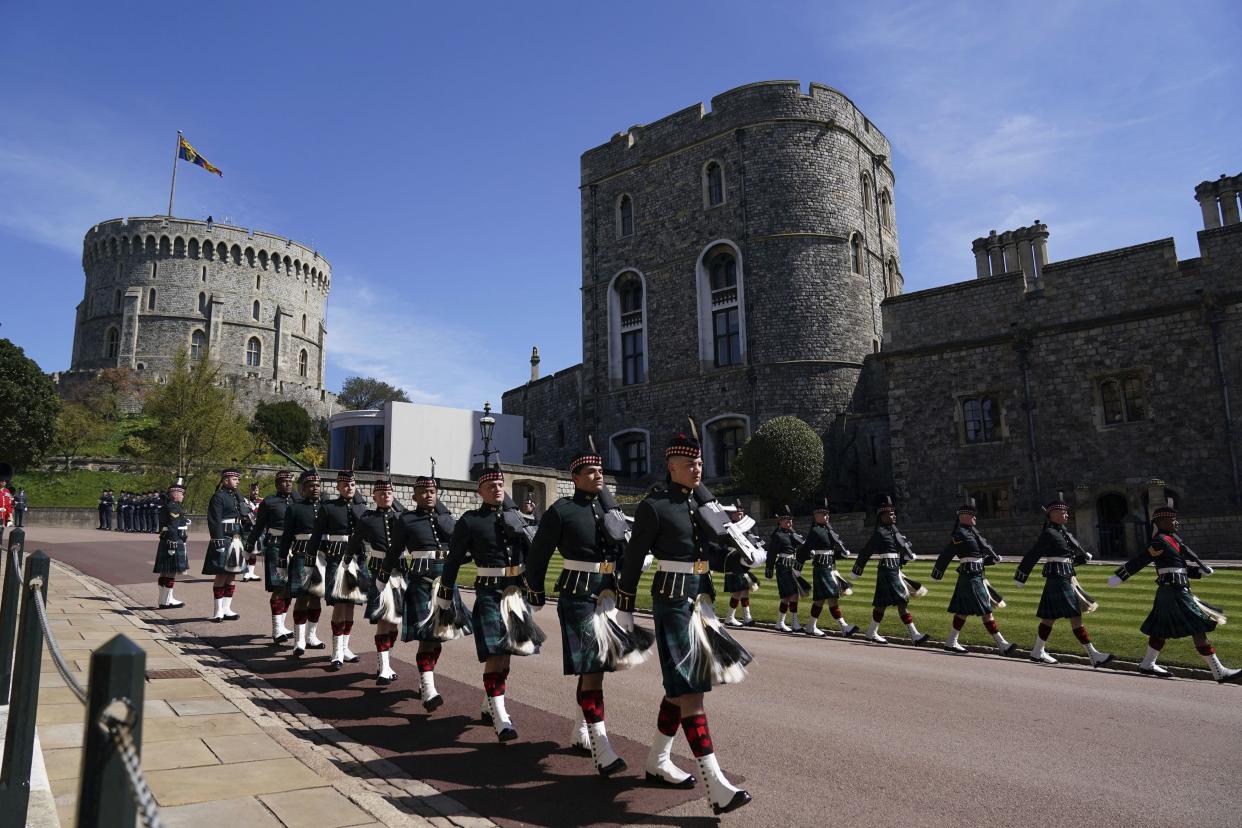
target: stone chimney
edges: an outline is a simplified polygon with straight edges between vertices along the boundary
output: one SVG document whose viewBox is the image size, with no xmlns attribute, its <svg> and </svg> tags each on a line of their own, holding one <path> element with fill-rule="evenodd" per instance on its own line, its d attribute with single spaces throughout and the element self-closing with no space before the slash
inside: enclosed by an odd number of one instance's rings
<svg viewBox="0 0 1242 828">
<path fill-rule="evenodd" d="M 976 261 L 977 279 L 1021 270 L 1029 284 L 1040 276 L 1048 260 L 1047 245 L 1048 227 L 1035 218 L 1032 225 L 998 233 L 993 229 L 988 236 L 975 239 L 971 245 Z"/>
<path fill-rule="evenodd" d="M 1223 173 L 1217 181 L 1203 181 L 1195 187 L 1195 197 L 1201 208 L 1205 230 L 1239 223 L 1239 197 L 1242 192 L 1242 173 L 1228 178 Z"/>
<path fill-rule="evenodd" d="M 531 369 L 531 376 L 530 381 L 533 382 L 539 379 L 540 375 L 539 366 L 541 360 L 539 354 L 537 346 L 532 346 L 531 359 L 530 357 Z"/>
</svg>

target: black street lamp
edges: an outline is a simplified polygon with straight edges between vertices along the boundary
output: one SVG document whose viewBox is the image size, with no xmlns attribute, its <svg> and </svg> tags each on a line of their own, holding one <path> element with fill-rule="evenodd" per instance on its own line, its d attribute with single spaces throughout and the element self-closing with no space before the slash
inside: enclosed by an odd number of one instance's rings
<svg viewBox="0 0 1242 828">
<path fill-rule="evenodd" d="M 496 422 L 495 418 L 491 414 L 491 409 L 490 402 L 485 402 L 483 409 L 483 416 L 479 420 L 480 433 L 483 444 L 483 450 L 482 454 L 484 467 L 488 466 L 492 452 L 490 448 L 493 436 L 493 433 Z"/>
</svg>

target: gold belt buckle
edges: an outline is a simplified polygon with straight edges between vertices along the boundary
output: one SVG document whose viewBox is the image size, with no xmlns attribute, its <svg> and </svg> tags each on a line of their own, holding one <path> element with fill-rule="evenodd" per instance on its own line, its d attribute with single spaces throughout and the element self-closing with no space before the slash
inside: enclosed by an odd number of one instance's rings
<svg viewBox="0 0 1242 828">
<path fill-rule="evenodd" d="M 697 560 L 693 562 L 693 574 L 701 575 L 709 572 L 709 562 L 705 560 Z"/>
<path fill-rule="evenodd" d="M 610 561 L 605 561 L 600 564 L 600 574 L 611 574 L 615 572 L 615 563 Z"/>
<path fill-rule="evenodd" d="M 515 577 L 522 574 L 523 569 L 522 565 L 517 565 L 504 568 L 506 577 Z"/>
</svg>

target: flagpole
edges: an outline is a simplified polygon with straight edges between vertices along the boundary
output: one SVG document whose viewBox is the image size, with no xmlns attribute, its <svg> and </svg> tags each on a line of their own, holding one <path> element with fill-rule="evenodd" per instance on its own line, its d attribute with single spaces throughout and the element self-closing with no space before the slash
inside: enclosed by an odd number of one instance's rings
<svg viewBox="0 0 1242 828">
<path fill-rule="evenodd" d="M 174 160 L 172 170 L 169 204 L 167 216 L 172 217 L 173 213 L 173 199 L 175 191 L 175 185 L 177 166 L 177 161 L 180 155 L 181 139 L 182 133 L 179 129 L 177 132 L 177 146 L 174 155 Z"/>
</svg>

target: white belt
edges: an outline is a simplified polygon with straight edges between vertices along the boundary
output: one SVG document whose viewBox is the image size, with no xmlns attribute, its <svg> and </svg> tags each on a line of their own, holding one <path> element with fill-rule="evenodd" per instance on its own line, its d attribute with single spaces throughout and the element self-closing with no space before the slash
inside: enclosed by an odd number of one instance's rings
<svg viewBox="0 0 1242 828">
<path fill-rule="evenodd" d="M 877 560 L 892 559 L 900 559 L 900 553 L 880 553 L 882 554 L 872 555 L 873 559 Z"/>
<path fill-rule="evenodd" d="M 982 563 L 983 559 L 980 557 L 969 557 L 959 559 L 961 563 Z"/>
<path fill-rule="evenodd" d="M 1176 567 L 1176 568 L 1170 567 L 1172 568 L 1161 568 L 1157 569 L 1157 573 L 1162 575 L 1167 574 L 1187 574 L 1187 568 Z"/>
<path fill-rule="evenodd" d="M 369 558 L 375 560 L 383 560 L 387 555 L 387 551 L 383 550 L 377 550 L 373 548 L 369 554 Z"/>
<path fill-rule="evenodd" d="M 678 561 L 669 561 L 659 560 L 659 571 L 664 572 L 678 574 L 704 574 L 710 572 L 709 562 L 705 560 L 698 560 L 690 562 Z"/>
<path fill-rule="evenodd" d="M 298 533 L 294 535 L 294 540 L 303 542 L 311 540 L 312 534 L 310 533 Z"/>
<path fill-rule="evenodd" d="M 335 534 L 333 535 L 327 535 L 322 538 L 323 541 L 334 543 L 341 543 L 349 541 L 350 536 L 346 534 Z"/>
<path fill-rule="evenodd" d="M 223 526 L 227 526 L 232 525 L 239 523 L 239 519 L 224 519 L 221 521 Z"/>
<path fill-rule="evenodd" d="M 778 559 L 790 560 L 795 559 L 795 553 L 778 553 L 777 557 Z"/>
<path fill-rule="evenodd" d="M 566 559 L 563 562 L 563 569 L 573 571 L 604 574 L 611 574 L 615 572 L 616 565 L 613 561 L 595 562 L 591 562 L 578 560 Z"/>
<path fill-rule="evenodd" d="M 1044 563 L 1071 563 L 1071 559 L 1068 557 L 1049 557 L 1044 559 Z"/>
<path fill-rule="evenodd" d="M 522 574 L 525 570 L 524 563 L 519 565 L 506 567 L 477 567 L 477 577 L 514 577 Z"/>
<path fill-rule="evenodd" d="M 408 551 L 404 553 L 405 557 L 415 560 L 437 559 L 442 553 L 438 550 L 427 550 L 423 551 Z"/>
</svg>

